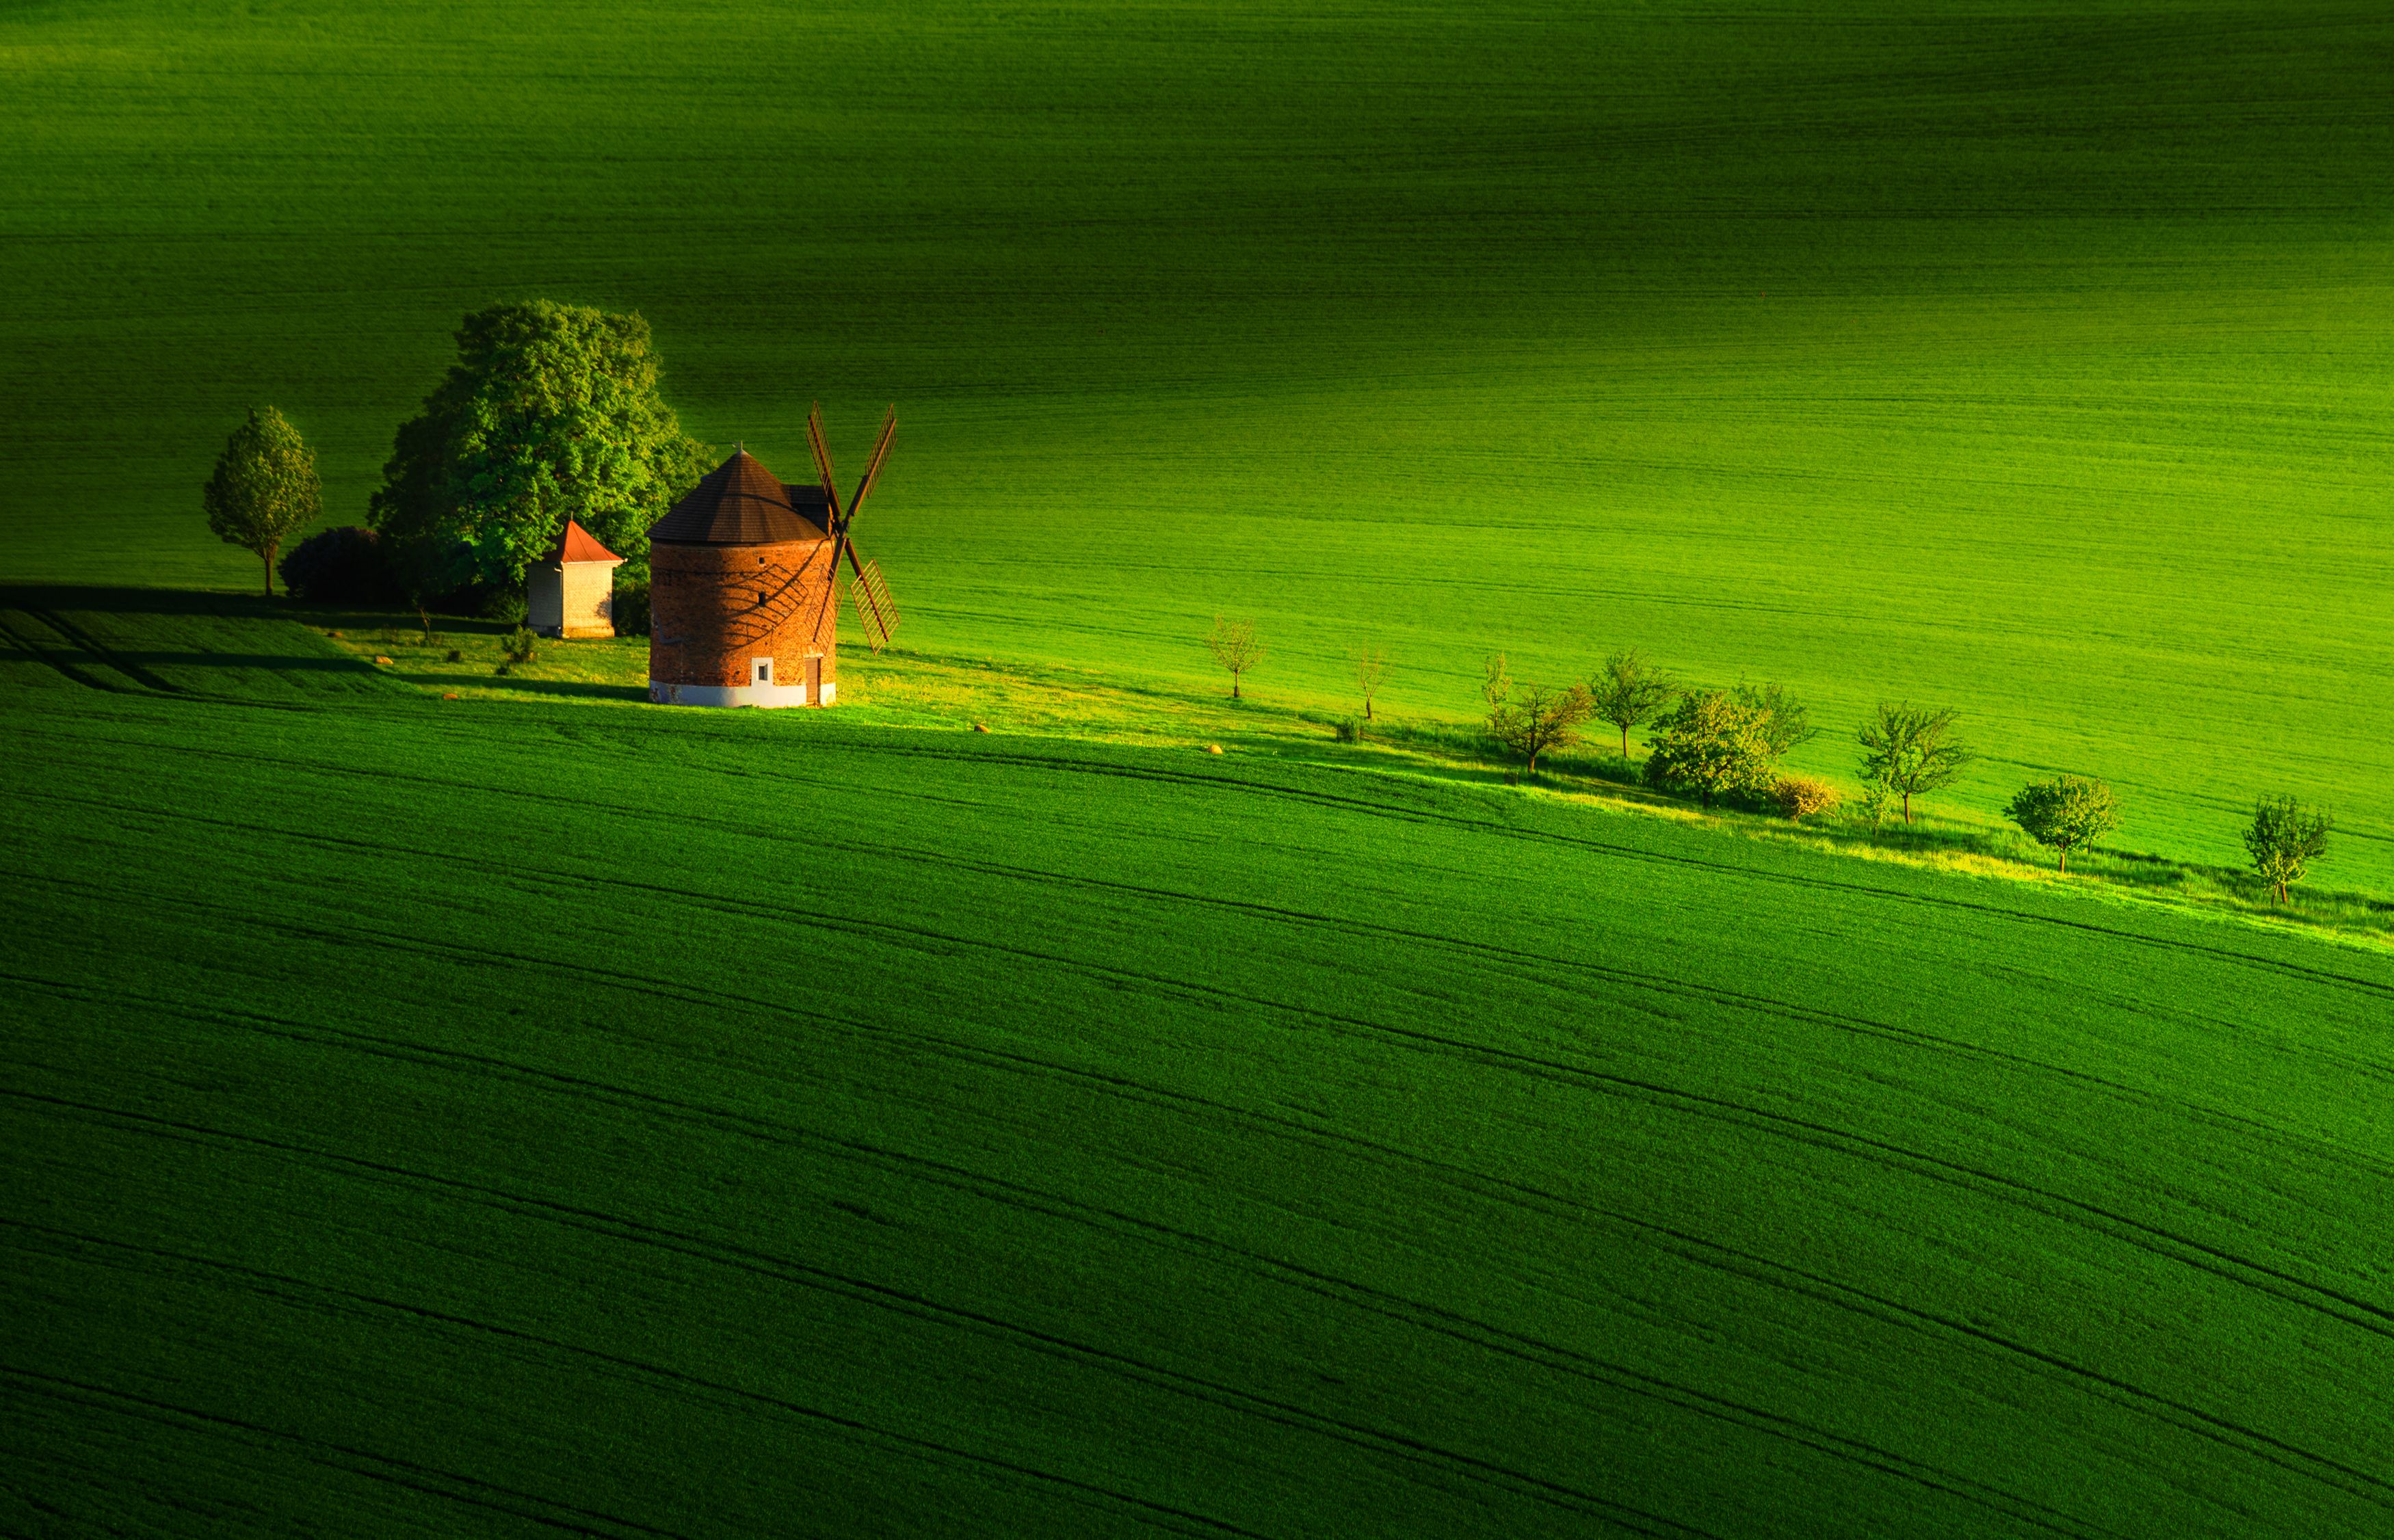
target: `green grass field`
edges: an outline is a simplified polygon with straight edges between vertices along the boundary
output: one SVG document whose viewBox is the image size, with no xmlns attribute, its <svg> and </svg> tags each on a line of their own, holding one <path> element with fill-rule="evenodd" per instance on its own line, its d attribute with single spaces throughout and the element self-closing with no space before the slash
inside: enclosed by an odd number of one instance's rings
<svg viewBox="0 0 2394 1540">
<path fill-rule="evenodd" d="M 10 302 L 0 321 L 0 573 L 21 579 L 246 585 L 256 564 L 205 534 L 196 488 L 243 408 L 270 399 L 321 443 L 334 517 L 357 520 L 396 426 L 440 373 L 459 315 L 499 297 L 539 296 L 638 309 L 656 324 L 672 396 L 695 431 L 798 475 L 806 402 L 819 396 L 851 458 L 887 400 L 902 427 L 866 546 L 888 566 L 917 646 L 1191 679 L 1217 610 L 1261 616 L 1273 652 L 1258 689 L 1327 700 L 1357 639 L 1390 647 L 1399 710 L 1465 713 L 1487 649 L 1556 674 L 1635 641 L 1700 678 L 1784 678 L 1841 731 L 1883 694 L 1959 704 L 1989 757 L 1950 803 L 1988 814 L 2034 772 L 2103 774 L 2129 798 L 2126 843 L 2221 862 L 2256 795 L 2287 789 L 2336 806 L 2347 879 L 2394 890 L 2394 778 L 2377 682 L 2394 673 L 2388 410 L 2393 407 L 2394 28 L 2380 7 L 2091 7 L 2077 17 L 1987 6 L 1703 9 L 1394 6 L 838 9 L 476 7 L 23 6 L 0 18 Z M 1849 773 L 1845 747 L 1823 740 L 1809 768 Z"/>
<path fill-rule="evenodd" d="M 0 663 L 14 919 L 0 954 L 7 981 L 1 1530 L 36 1533 L 1404 1533 L 2375 1534 L 2394 1509 L 2394 1275 L 2385 1262 L 2394 967 L 2384 954 L 2156 910 L 1822 856 L 1516 793 L 1252 756 L 873 727 L 830 715 L 593 710 L 569 702 L 438 702 L 285 625 L 92 607 L 64 616 L 86 645 Z"/>
<path fill-rule="evenodd" d="M 0 825 L 14 896 L 0 951 L 0 1534 L 1414 1534 L 2375 1536 L 2394 1523 L 2393 776 L 2385 683 L 2394 676 L 2394 25 L 2382 6 L 1874 6 L 206 7 L 121 0 L 0 8 Z M 206 534 L 198 487 L 245 407 L 274 401 L 320 446 L 331 520 L 352 521 L 469 309 L 533 296 L 642 311 L 687 427 L 796 477 L 810 400 L 852 462 L 887 401 L 901 429 L 862 536 L 909 617 L 835 713 L 694 713 L 633 704 L 637 644 L 559 649 L 506 680 L 359 618 L 256 605 L 256 561 Z M 1699 680 L 1783 679 L 1830 731 L 1795 762 L 1851 783 L 1850 727 L 1883 695 L 1960 706 L 1983 761 L 1929 806 L 1933 836 L 1978 842 L 2022 780 L 2065 769 L 2112 780 L 2129 816 L 2085 883 L 1694 817 L 1602 789 L 1511 789 L 1452 754 L 1489 650 L 1546 678 L 1634 642 Z M 2255 915 L 2228 874 L 2254 796 L 2283 790 L 2337 810 L 2306 931 Z M 1200 638 L 1217 612 L 1258 616 L 1270 652 L 1247 711 L 1216 701 Z M 1386 744 L 1330 744 L 1348 648 L 1391 651 Z"/>
</svg>

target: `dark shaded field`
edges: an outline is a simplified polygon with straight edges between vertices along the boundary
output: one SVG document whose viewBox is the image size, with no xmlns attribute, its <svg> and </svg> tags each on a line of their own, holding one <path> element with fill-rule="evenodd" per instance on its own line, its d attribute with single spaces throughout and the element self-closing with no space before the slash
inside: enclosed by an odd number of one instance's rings
<svg viewBox="0 0 2394 1540">
<path fill-rule="evenodd" d="M 917 1533 L 2379 1534 L 2393 1509 L 2394 1278 L 2384 1260 L 2393 969 L 2382 954 L 2152 911 L 1800 852 L 1508 794 L 1232 757 L 855 727 L 827 717 L 443 704 L 393 685 L 297 627 L 86 599 L 47 614 L 86 638 L 0 663 L 10 883 L 0 1099 L 2 1530 L 33 1533 Z M 243 700 L 211 698 L 209 652 L 256 664 Z M 20 607 L 11 635 L 64 634 Z"/>
</svg>

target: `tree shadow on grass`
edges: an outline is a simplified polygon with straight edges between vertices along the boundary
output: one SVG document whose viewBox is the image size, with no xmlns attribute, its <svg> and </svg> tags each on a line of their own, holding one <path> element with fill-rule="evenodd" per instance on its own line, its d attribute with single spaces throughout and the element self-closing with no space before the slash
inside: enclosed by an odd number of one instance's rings
<svg viewBox="0 0 2394 1540">
<path fill-rule="evenodd" d="M 243 616 L 275 612 L 269 604 L 279 606 L 283 601 L 267 601 L 261 597 L 191 590 L 112 587 L 83 585 L 38 584 L 0 584 L 0 605 L 34 610 L 62 611 L 106 614 L 151 614 L 164 616 Z"/>
<path fill-rule="evenodd" d="M 576 680 L 548 680 L 511 676 L 488 681 L 492 688 L 567 698 L 606 700 L 643 704 L 649 699 L 646 687 Z M 446 685 L 454 688 L 457 681 L 452 676 L 409 676 L 410 681 L 438 690 Z"/>
<path fill-rule="evenodd" d="M 107 691 L 135 690 L 165 694 L 249 695 L 267 678 L 285 679 L 304 695 L 375 689 L 367 681 L 392 679 L 381 667 L 307 638 L 303 630 L 256 623 L 283 622 L 320 630 L 363 629 L 378 625 L 415 629 L 416 617 L 370 611 L 302 606 L 280 598 L 187 590 L 20 584 L 0 586 L 0 612 L 18 617 L 6 630 L 19 647 L 76 682 Z M 490 622 L 443 622 L 480 630 Z"/>
</svg>

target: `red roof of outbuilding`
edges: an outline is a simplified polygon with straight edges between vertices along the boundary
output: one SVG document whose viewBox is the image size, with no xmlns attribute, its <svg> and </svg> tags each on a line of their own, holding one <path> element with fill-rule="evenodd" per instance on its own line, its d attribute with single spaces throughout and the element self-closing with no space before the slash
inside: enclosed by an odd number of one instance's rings
<svg viewBox="0 0 2394 1540">
<path fill-rule="evenodd" d="M 828 538 L 828 507 L 821 487 L 785 486 L 744 450 L 737 450 L 649 531 L 651 543 L 720 545 L 749 545 Z"/>
<path fill-rule="evenodd" d="M 582 562 L 620 562 L 624 559 L 608 549 L 575 520 L 570 518 L 558 541 L 545 559 L 545 565 Z"/>
</svg>

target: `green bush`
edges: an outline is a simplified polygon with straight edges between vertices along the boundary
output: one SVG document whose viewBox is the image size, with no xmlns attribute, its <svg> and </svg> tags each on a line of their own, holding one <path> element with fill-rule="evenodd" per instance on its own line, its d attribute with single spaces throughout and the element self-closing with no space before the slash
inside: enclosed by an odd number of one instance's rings
<svg viewBox="0 0 2394 1540">
<path fill-rule="evenodd" d="M 520 626 L 528 614 L 528 606 L 524 595 L 511 589 L 500 588 L 490 591 L 482 601 L 481 612 L 482 617 L 515 626 Z"/>
<path fill-rule="evenodd" d="M 619 636 L 645 636 L 651 633 L 651 619 L 650 585 L 645 581 L 620 583 L 613 591 L 612 618 L 614 631 Z"/>
<path fill-rule="evenodd" d="M 2256 871 L 2270 886 L 2274 903 L 2289 902 L 2289 885 L 2303 879 L 2310 863 L 2325 856 L 2333 825 L 2332 816 L 2324 810 L 2305 806 L 2290 796 L 2259 800 L 2252 823 L 2243 836 Z"/>
<path fill-rule="evenodd" d="M 288 594 L 306 602 L 325 604 L 378 604 L 395 602 L 401 598 L 400 586 L 375 532 L 359 526 L 343 526 L 320 531 L 300 542 L 283 557 L 278 569 Z"/>
<path fill-rule="evenodd" d="M 508 664 L 527 664 L 534 661 L 539 638 L 535 633 L 520 625 L 515 629 L 500 638 L 499 646 Z"/>
<path fill-rule="evenodd" d="M 1360 726 L 1353 717 L 1341 719 L 1335 727 L 1336 741 L 1343 744 L 1354 744 L 1361 741 Z"/>
<path fill-rule="evenodd" d="M 2059 870 L 2066 875 L 2068 855 L 2072 848 L 2087 846 L 2118 825 L 2118 804 L 2111 788 L 2100 780 L 2067 774 L 2030 784 L 2015 795 L 2006 811 L 2031 838 L 2059 852 Z"/>
<path fill-rule="evenodd" d="M 1717 690 L 1685 694 L 1677 707 L 1656 724 L 1644 773 L 1650 784 L 1676 795 L 1694 795 L 1708 810 L 1718 798 L 1747 800 L 1768 797 L 1776 783 L 1777 743 L 1788 719 L 1780 702 L 1763 699 L 1756 692 Z"/>
</svg>

